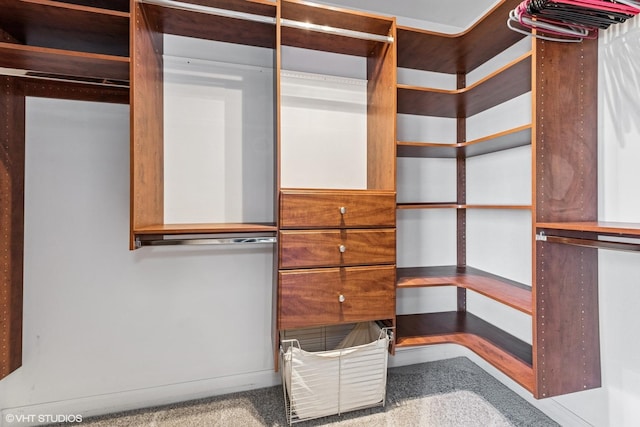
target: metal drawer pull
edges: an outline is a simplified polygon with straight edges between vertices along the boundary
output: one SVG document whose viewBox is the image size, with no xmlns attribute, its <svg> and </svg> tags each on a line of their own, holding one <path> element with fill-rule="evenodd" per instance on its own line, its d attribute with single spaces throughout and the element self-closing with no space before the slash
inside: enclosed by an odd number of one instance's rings
<svg viewBox="0 0 640 427">
<path fill-rule="evenodd" d="M 343 215 L 347 213 L 347 208 L 343 206 L 339 208 L 339 210 L 342 216 Z"/>
<path fill-rule="evenodd" d="M 340 253 L 345 253 L 346 251 L 346 246 L 342 245 L 340 245 L 339 248 Z"/>
<path fill-rule="evenodd" d="M 344 295 L 340 294 L 338 299 L 340 303 L 343 303 L 345 300 L 346 299 Z"/>
</svg>

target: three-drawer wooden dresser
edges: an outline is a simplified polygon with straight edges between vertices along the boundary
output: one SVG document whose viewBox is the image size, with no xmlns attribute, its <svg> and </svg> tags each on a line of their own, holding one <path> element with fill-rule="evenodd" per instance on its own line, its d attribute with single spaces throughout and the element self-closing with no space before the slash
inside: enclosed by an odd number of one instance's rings
<svg viewBox="0 0 640 427">
<path fill-rule="evenodd" d="M 396 240 L 395 193 L 386 191 L 358 190 L 282 190 L 280 197 L 280 212 L 277 329 L 281 331 L 294 329 L 378 320 L 383 320 L 395 323 Z"/>
</svg>

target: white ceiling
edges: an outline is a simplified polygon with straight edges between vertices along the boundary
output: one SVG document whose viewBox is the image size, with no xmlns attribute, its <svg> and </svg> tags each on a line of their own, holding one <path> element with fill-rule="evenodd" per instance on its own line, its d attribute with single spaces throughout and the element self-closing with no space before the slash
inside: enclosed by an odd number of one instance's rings
<svg viewBox="0 0 640 427">
<path fill-rule="evenodd" d="M 317 0 L 314 2 L 332 5 L 344 8 L 369 11 L 380 14 L 397 16 L 399 24 L 403 24 L 403 17 L 405 22 L 409 22 L 417 20 L 437 24 L 441 26 L 452 27 L 462 30 L 467 28 L 500 1 L 498 0 L 330 0 L 326 1 Z"/>
</svg>

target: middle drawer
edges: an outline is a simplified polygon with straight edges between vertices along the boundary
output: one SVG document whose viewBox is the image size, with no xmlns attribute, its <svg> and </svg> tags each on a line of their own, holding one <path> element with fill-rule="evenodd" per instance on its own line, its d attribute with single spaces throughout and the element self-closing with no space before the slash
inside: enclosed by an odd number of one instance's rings
<svg viewBox="0 0 640 427">
<path fill-rule="evenodd" d="M 280 268 L 302 268 L 386 264 L 395 264 L 395 252 L 396 248 L 395 235 L 395 229 L 375 229 L 371 230 L 351 229 L 344 229 L 340 230 L 311 230 L 307 231 L 293 230 L 282 230 L 279 237 L 279 258 Z"/>
</svg>

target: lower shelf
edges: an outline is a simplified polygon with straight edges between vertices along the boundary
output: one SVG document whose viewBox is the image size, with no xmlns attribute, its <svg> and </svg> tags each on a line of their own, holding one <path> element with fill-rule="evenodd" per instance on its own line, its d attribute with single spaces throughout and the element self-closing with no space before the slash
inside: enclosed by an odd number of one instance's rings
<svg viewBox="0 0 640 427">
<path fill-rule="evenodd" d="M 465 346 L 476 353 L 526 389 L 533 392 L 534 386 L 534 378 L 532 364 L 532 346 L 494 326 L 472 314 L 464 312 L 444 312 L 438 313 L 399 315 L 396 319 L 396 348 L 449 343 L 453 343 Z"/>
</svg>

